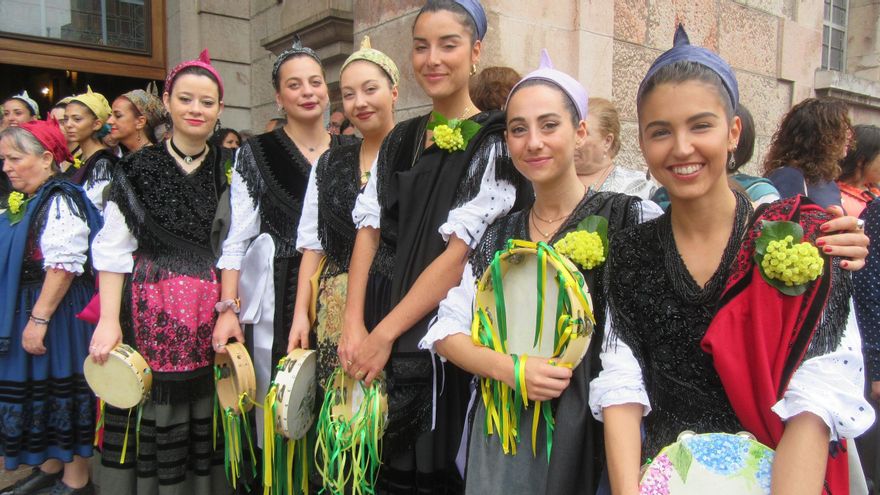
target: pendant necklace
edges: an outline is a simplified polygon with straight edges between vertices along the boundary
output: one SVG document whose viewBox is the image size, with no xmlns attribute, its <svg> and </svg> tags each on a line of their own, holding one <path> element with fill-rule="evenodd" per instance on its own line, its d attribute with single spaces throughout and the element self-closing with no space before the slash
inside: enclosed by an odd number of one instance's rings
<svg viewBox="0 0 880 495">
<path fill-rule="evenodd" d="M 180 150 L 174 143 L 173 138 L 168 140 L 171 147 L 174 152 L 188 165 L 192 164 L 193 161 L 198 159 L 204 155 L 208 149 L 207 146 L 197 153 L 193 155 L 187 155 Z"/>
</svg>

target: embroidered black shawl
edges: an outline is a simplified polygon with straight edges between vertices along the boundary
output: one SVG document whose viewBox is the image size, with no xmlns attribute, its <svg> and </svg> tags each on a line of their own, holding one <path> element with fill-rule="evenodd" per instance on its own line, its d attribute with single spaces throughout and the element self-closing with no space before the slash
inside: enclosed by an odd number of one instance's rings
<svg viewBox="0 0 880 495">
<path fill-rule="evenodd" d="M 328 268 L 332 266 L 335 273 L 325 273 L 329 276 L 347 272 L 354 245 L 357 230 L 352 219 L 352 214 L 357 198 L 361 191 L 360 180 L 361 175 L 359 157 L 361 143 L 333 147 L 321 156 L 315 170 L 318 193 L 318 234 L 324 252 L 333 263 L 329 264 Z M 376 256 L 379 260 L 376 265 L 390 267 L 393 262 L 388 245 L 381 243 Z"/>
<path fill-rule="evenodd" d="M 268 232 L 272 237 L 276 246 L 276 257 L 300 257 L 295 248 L 297 231 L 311 167 L 310 163 L 288 136 L 281 126 L 272 131 L 251 138 L 240 148 L 235 170 L 241 175 L 247 186 L 249 194 L 254 201 L 254 207 L 259 206 L 261 218 L 261 232 Z M 357 139 L 349 136 L 331 136 L 331 148 L 343 144 L 351 143 Z"/>
<path fill-rule="evenodd" d="M 120 160 L 109 148 L 102 148 L 87 159 L 79 169 L 75 169 L 71 178 L 71 182 L 84 187 L 91 187 L 96 181 L 111 180 L 114 165 Z"/>
</svg>

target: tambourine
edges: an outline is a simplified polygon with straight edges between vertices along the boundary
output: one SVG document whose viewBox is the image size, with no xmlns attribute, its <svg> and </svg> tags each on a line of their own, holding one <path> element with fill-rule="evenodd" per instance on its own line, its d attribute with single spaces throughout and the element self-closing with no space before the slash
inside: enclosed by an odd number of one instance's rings
<svg viewBox="0 0 880 495">
<path fill-rule="evenodd" d="M 583 277 L 570 260 L 560 255 L 548 244 L 516 240 L 510 240 L 505 249 L 499 250 L 478 283 L 475 297 L 474 326 L 478 331 L 472 334 L 475 343 L 508 354 L 546 357 L 558 363 L 574 368 L 583 360 L 592 337 L 594 320 L 589 292 Z"/>
<path fill-rule="evenodd" d="M 505 248 L 498 251 L 477 284 L 471 333 L 474 344 L 512 357 L 517 386 L 513 389 L 503 382 L 486 377 L 480 379 L 480 394 L 486 409 L 485 430 L 488 437 L 498 432 L 504 454 L 516 454 L 519 438 L 520 416 L 525 407 L 533 407 L 532 447 L 533 455 L 537 455 L 537 425 L 543 415 L 547 438 L 552 438 L 554 423 L 550 404 L 530 400 L 527 393 L 524 367 L 527 359 L 540 359 L 555 365 L 575 368 L 582 362 L 590 343 L 595 323 L 589 291 L 583 276 L 570 260 L 559 254 L 549 244 L 510 239 Z"/>
<path fill-rule="evenodd" d="M 696 434 L 690 431 L 684 431 L 676 442 L 662 449 L 645 469 L 640 482 L 640 495 L 701 495 L 709 493 L 713 495 L 770 495 L 771 474 L 774 451 L 756 440 L 751 434 L 745 433 L 732 434 L 720 433 Z"/>
<path fill-rule="evenodd" d="M 386 428 L 388 413 L 387 398 L 383 376 L 373 380 L 370 386 L 347 375 L 338 367 L 328 380 L 323 404 L 318 418 L 315 457 L 318 470 L 325 487 L 332 493 L 373 493 L 381 460 L 381 440 Z"/>
<path fill-rule="evenodd" d="M 111 406 L 122 409 L 128 409 L 134 407 L 148 399 L 152 383 L 152 375 L 150 367 L 144 358 L 131 347 L 125 344 L 119 344 L 109 353 L 107 361 L 103 365 L 95 363 L 90 356 L 86 357 L 83 366 L 83 371 L 87 382 L 95 395 Z"/>
<path fill-rule="evenodd" d="M 315 420 L 315 406 L 317 355 L 314 350 L 294 349 L 283 361 L 275 377 L 274 382 L 277 387 L 275 410 L 275 417 L 276 431 L 287 438 L 296 440 L 304 437 Z"/>
<path fill-rule="evenodd" d="M 243 344 L 236 342 L 227 343 L 225 355 L 218 352 L 215 356 L 216 390 L 219 403 L 223 411 L 230 409 L 236 414 L 251 411 L 256 394 L 256 380 L 254 367 L 246 348 Z"/>
</svg>

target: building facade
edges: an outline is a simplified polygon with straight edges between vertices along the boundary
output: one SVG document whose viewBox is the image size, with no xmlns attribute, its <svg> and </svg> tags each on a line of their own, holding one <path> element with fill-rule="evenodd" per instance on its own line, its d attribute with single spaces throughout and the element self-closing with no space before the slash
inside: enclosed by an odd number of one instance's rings
<svg viewBox="0 0 880 495">
<path fill-rule="evenodd" d="M 483 44 L 480 66 L 507 65 L 524 74 L 537 64 L 540 48 L 547 47 L 557 67 L 581 79 L 591 95 L 609 98 L 618 105 L 622 118 L 623 137 L 619 163 L 630 168 L 643 168 L 636 138 L 635 94 L 639 82 L 654 58 L 670 46 L 677 22 L 685 24 L 693 43 L 718 51 L 736 69 L 743 101 L 755 116 L 758 138 L 754 164 L 759 162 L 781 116 L 798 101 L 811 96 L 830 96 L 850 103 L 854 122 L 880 124 L 880 0 L 561 0 L 539 2 L 520 0 L 483 0 L 489 19 L 489 30 Z M 166 69 L 207 47 L 226 84 L 224 125 L 240 129 L 261 130 L 270 118 L 280 115 L 269 76 L 275 56 L 288 46 L 296 33 L 324 59 L 332 96 L 338 86 L 339 66 L 365 35 L 398 62 L 402 75 L 397 111 L 399 119 L 425 112 L 429 103 L 414 81 L 409 60 L 412 22 L 422 0 L 57 0 L 5 0 L 0 3 L 0 19 L 28 19 L 26 35 L 8 33 L 16 29 L 0 20 L 0 63 L 42 66 L 80 71 L 84 65 L 94 72 L 160 79 Z M 105 4 L 104 17 L 69 15 L 59 21 L 49 8 L 42 16 L 34 14 L 38 6 L 49 3 L 62 10 L 97 10 L 97 4 Z M 140 12 L 146 34 L 140 37 L 122 22 L 107 22 L 125 12 Z M 138 45 L 106 51 L 108 40 Z M 74 46 L 40 37 L 75 37 Z"/>
</svg>

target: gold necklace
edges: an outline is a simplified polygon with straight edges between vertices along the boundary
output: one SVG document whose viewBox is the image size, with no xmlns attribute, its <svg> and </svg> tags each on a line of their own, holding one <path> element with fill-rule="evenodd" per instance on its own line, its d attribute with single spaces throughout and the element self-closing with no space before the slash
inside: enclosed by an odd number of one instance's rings
<svg viewBox="0 0 880 495">
<path fill-rule="evenodd" d="M 550 239 L 554 235 L 558 228 L 550 233 L 546 233 L 540 230 L 540 229 L 535 221 L 536 215 L 533 208 L 531 211 L 532 221 L 532 225 L 539 234 L 545 239 Z"/>
<path fill-rule="evenodd" d="M 570 215 L 570 213 L 562 216 L 556 219 L 551 220 L 547 220 L 543 218 L 537 214 L 534 208 L 532 210 L 533 215 L 539 220 L 543 222 L 548 224 L 552 224 L 564 219 Z"/>
</svg>

